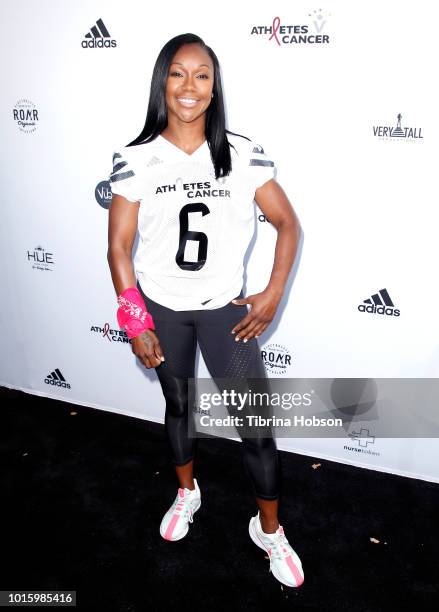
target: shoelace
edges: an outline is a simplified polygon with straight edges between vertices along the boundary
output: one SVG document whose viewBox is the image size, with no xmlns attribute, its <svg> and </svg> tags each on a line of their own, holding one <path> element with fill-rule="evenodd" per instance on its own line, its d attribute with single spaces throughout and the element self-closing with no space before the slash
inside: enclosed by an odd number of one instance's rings
<svg viewBox="0 0 439 612">
<path fill-rule="evenodd" d="M 182 497 L 177 493 L 177 497 L 174 503 L 174 508 L 173 513 L 180 515 L 183 511 L 185 517 L 188 517 L 189 522 L 193 523 L 193 514 L 191 504 L 191 499 L 188 493 L 184 495 L 186 496 Z"/>
<path fill-rule="evenodd" d="M 269 555 L 270 559 L 274 559 L 281 560 L 287 557 L 292 554 L 291 547 L 285 535 L 282 526 L 276 534 L 270 534 L 271 538 L 270 546 L 269 551 Z M 271 563 L 270 565 L 270 571 L 271 569 Z"/>
</svg>

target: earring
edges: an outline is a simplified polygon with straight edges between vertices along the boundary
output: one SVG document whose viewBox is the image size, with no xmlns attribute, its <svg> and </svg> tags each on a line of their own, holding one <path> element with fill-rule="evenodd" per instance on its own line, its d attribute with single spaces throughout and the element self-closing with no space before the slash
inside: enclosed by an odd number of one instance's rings
<svg viewBox="0 0 439 612">
<path fill-rule="evenodd" d="M 212 92 L 211 98 L 213 98 L 214 94 Z"/>
</svg>

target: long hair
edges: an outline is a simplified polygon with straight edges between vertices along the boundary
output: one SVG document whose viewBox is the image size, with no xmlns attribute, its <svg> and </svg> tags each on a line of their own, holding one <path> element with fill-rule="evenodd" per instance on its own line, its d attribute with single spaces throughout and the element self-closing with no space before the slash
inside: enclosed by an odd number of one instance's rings
<svg viewBox="0 0 439 612">
<path fill-rule="evenodd" d="M 150 93 L 145 124 L 140 134 L 126 146 L 132 146 L 153 141 L 167 126 L 167 108 L 165 91 L 169 68 L 173 58 L 180 47 L 185 44 L 196 43 L 202 46 L 207 52 L 212 60 L 214 68 L 214 74 L 213 97 L 206 111 L 205 135 L 210 151 L 212 162 L 214 166 L 216 179 L 228 175 L 232 170 L 230 146 L 226 133 L 235 134 L 226 128 L 225 111 L 219 62 L 215 53 L 199 36 L 191 33 L 185 33 L 177 36 L 169 40 L 160 51 L 154 66 L 151 82 Z M 249 140 L 246 136 L 236 134 Z"/>
</svg>

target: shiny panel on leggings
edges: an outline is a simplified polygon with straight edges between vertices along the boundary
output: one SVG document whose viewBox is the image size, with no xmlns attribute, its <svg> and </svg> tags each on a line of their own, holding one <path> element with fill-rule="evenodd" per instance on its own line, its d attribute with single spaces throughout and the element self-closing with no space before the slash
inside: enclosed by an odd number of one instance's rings
<svg viewBox="0 0 439 612">
<path fill-rule="evenodd" d="M 221 392 L 221 378 L 232 378 L 243 379 L 252 378 L 265 379 L 266 375 L 257 339 L 252 337 L 246 344 L 242 340 L 236 342 L 231 330 L 248 312 L 246 305 L 235 305 L 230 302 L 223 307 L 209 310 L 175 311 L 153 301 L 144 294 L 138 282 L 137 285 L 148 310 L 152 314 L 160 343 L 166 360 L 155 369 L 166 401 L 165 426 L 175 465 L 183 465 L 194 457 L 197 438 L 190 438 L 188 432 L 193 423 L 192 408 L 188 406 L 188 379 L 195 377 L 195 362 L 197 341 L 209 372 Z M 266 437 L 267 429 L 256 430 L 252 428 L 253 435 L 258 432 L 258 437 L 247 438 L 242 436 L 243 460 L 245 468 L 250 478 L 256 496 L 268 500 L 277 499 L 279 491 L 279 457 L 275 441 L 272 437 Z"/>
</svg>

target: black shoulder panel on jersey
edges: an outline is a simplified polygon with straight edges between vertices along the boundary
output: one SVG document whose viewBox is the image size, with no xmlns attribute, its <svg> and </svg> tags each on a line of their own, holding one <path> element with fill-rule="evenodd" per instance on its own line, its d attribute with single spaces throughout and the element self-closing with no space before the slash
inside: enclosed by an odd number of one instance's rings
<svg viewBox="0 0 439 612">
<path fill-rule="evenodd" d="M 120 172 L 124 167 L 128 166 L 128 163 L 122 156 L 119 152 L 115 152 L 113 156 L 113 170 L 110 176 L 110 182 L 114 182 L 126 179 L 136 175 L 133 170 L 129 169 L 124 172 Z M 122 161 L 116 161 L 120 159 Z"/>
<path fill-rule="evenodd" d="M 271 160 L 265 159 L 261 159 L 251 158 L 250 161 L 249 165 L 252 166 L 269 166 L 273 167 L 275 163 Z"/>
</svg>

